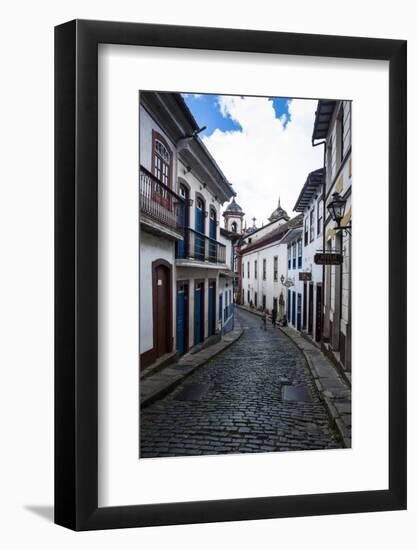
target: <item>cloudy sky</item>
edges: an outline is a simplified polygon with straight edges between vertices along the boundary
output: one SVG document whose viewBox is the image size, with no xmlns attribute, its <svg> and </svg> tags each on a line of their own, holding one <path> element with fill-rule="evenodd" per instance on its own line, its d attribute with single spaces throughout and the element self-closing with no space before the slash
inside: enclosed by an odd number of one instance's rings
<svg viewBox="0 0 417 550">
<path fill-rule="evenodd" d="M 265 223 L 281 197 L 281 205 L 292 217 L 294 205 L 309 172 L 321 167 L 323 160 L 323 147 L 312 147 L 311 140 L 317 101 L 283 98 L 275 98 L 184 94 L 184 98 L 199 125 L 208 127 L 200 136 L 237 193 L 236 201 L 245 210 L 247 226 L 252 225 L 251 218 L 256 216 L 258 227 Z"/>
</svg>

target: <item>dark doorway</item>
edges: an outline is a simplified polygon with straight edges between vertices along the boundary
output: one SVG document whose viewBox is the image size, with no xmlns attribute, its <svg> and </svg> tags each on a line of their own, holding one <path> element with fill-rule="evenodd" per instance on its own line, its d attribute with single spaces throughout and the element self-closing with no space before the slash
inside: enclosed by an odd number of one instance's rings
<svg viewBox="0 0 417 550">
<path fill-rule="evenodd" d="M 303 314 L 302 329 L 305 330 L 307 325 L 307 284 L 305 281 L 303 284 Z"/>
<path fill-rule="evenodd" d="M 188 341 L 189 319 L 189 288 L 188 283 L 179 281 L 177 285 L 177 351 L 182 355 L 188 351 Z"/>
<path fill-rule="evenodd" d="M 216 301 L 215 303 L 216 297 L 216 282 L 209 282 L 209 304 L 208 311 L 208 336 L 211 336 L 215 334 L 216 322 L 215 309 Z"/>
<path fill-rule="evenodd" d="M 301 331 L 301 322 L 302 302 L 302 295 L 301 293 L 297 293 L 297 315 L 296 324 L 297 330 Z"/>
<path fill-rule="evenodd" d="M 172 313 L 171 266 L 164 260 L 157 260 L 153 265 L 153 322 L 154 344 L 155 354 L 157 358 L 171 351 L 172 339 L 172 321 L 171 317 Z"/>
<path fill-rule="evenodd" d="M 316 291 L 316 333 L 315 337 L 316 341 L 320 341 L 321 340 L 322 328 L 322 286 L 321 284 L 317 284 Z"/>
<path fill-rule="evenodd" d="M 195 282 L 194 303 L 194 344 L 196 345 L 204 341 L 204 282 Z"/>
<path fill-rule="evenodd" d="M 313 297 L 314 288 L 313 283 L 309 283 L 309 295 L 308 316 L 308 333 L 312 335 L 313 329 L 313 321 L 314 295 Z"/>
</svg>

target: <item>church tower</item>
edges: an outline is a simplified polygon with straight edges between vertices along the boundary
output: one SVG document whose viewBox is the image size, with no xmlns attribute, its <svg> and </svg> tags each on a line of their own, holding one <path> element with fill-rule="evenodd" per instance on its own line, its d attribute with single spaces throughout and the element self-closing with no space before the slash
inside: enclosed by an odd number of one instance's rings
<svg viewBox="0 0 417 550">
<path fill-rule="evenodd" d="M 280 201 L 280 197 L 278 200 L 278 204 L 277 208 L 273 211 L 270 217 L 268 218 L 269 222 L 282 221 L 282 224 L 283 223 L 289 220 L 290 218 L 287 213 L 281 206 Z"/>
<path fill-rule="evenodd" d="M 224 221 L 224 228 L 229 231 L 242 235 L 244 230 L 243 225 L 244 213 L 242 209 L 236 202 L 233 196 L 232 200 L 223 213 Z"/>
</svg>

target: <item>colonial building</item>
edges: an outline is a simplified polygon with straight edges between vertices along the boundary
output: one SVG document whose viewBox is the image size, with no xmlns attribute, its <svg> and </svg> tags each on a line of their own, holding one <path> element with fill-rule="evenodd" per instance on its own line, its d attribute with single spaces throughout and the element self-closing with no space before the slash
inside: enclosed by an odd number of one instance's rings
<svg viewBox="0 0 417 550">
<path fill-rule="evenodd" d="M 288 323 L 298 330 L 301 330 L 301 325 L 303 304 L 302 283 L 299 276 L 303 269 L 302 235 L 303 227 L 303 217 L 299 215 L 293 219 L 289 229 L 280 242 L 281 248 L 286 251 L 286 270 L 287 278 L 283 283 L 286 288 L 286 315 Z"/>
<path fill-rule="evenodd" d="M 224 221 L 224 228 L 221 229 L 221 235 L 231 243 L 231 261 L 232 271 L 234 272 L 233 289 L 233 301 L 236 303 L 240 303 L 239 299 L 242 290 L 241 281 L 241 259 L 238 253 L 239 248 L 241 244 L 244 233 L 244 217 L 245 215 L 242 208 L 237 203 L 234 197 L 223 213 Z"/>
<path fill-rule="evenodd" d="M 180 94 L 170 93 L 142 92 L 140 96 L 140 346 L 141 369 L 157 361 L 168 360 L 177 353 L 182 354 L 218 332 L 219 275 L 230 268 L 226 262 L 226 246 L 219 241 L 220 206 L 235 194 L 219 167 L 198 136 L 201 131 Z"/>
<path fill-rule="evenodd" d="M 338 254 L 342 262 L 335 265 L 326 265 L 324 271 L 323 322 L 323 346 L 330 356 L 346 371 L 351 371 L 351 229 L 351 202 L 352 180 L 351 141 L 351 101 L 337 101 L 319 100 L 316 113 L 312 139 L 315 146 L 317 141 L 325 143 L 325 176 L 323 184 L 324 188 L 324 214 L 323 249 L 337 261 Z"/>
<path fill-rule="evenodd" d="M 274 308 L 280 321 L 287 313 L 287 286 L 294 284 L 288 280 L 287 268 L 288 254 L 286 237 L 291 235 L 298 239 L 296 232 L 302 222 L 300 215 L 292 220 L 281 206 L 279 201 L 277 209 L 269 216 L 269 224 L 259 229 L 253 228 L 245 233 L 238 253 L 241 266 L 241 290 L 239 303 L 265 311 L 270 313 Z"/>
<path fill-rule="evenodd" d="M 321 168 L 309 174 L 294 207 L 294 211 L 302 213 L 303 217 L 302 252 L 302 269 L 300 273 L 303 300 L 301 330 L 317 342 L 321 342 L 322 328 L 323 266 L 315 264 L 314 259 L 315 254 L 323 249 L 323 230 L 324 226 L 323 213 L 323 178 L 324 170 Z"/>
</svg>

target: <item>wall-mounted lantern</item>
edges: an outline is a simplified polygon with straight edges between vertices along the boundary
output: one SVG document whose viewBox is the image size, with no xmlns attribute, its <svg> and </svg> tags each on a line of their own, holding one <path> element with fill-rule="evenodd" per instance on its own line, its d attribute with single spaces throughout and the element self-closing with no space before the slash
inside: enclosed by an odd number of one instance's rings
<svg viewBox="0 0 417 550">
<path fill-rule="evenodd" d="M 332 199 L 327 208 L 331 218 L 337 225 L 337 231 L 347 231 L 350 235 L 351 224 L 344 226 L 339 225 L 345 214 L 346 204 L 347 200 L 341 196 L 338 192 L 332 193 Z"/>
</svg>

